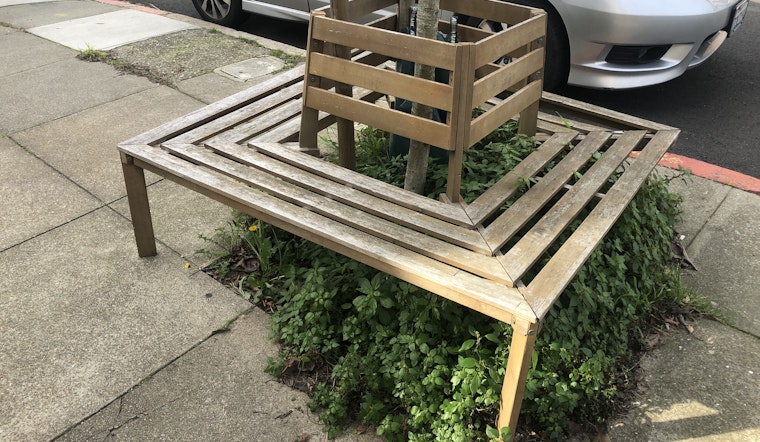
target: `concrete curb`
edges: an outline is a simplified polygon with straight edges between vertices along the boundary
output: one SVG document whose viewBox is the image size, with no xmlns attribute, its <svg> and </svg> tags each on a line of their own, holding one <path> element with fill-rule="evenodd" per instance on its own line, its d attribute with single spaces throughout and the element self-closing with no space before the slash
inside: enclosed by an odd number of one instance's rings
<svg viewBox="0 0 760 442">
<path fill-rule="evenodd" d="M 747 175 L 715 165 L 681 155 L 667 153 L 658 165 L 676 170 L 684 169 L 688 170 L 694 175 L 722 184 L 737 188 L 760 196 L 760 179 L 755 178 Z"/>
</svg>

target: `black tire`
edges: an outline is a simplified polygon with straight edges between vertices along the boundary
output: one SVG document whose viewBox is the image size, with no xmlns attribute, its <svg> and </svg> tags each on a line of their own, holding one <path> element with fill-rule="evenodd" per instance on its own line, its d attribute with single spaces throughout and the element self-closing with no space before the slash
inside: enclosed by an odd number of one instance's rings
<svg viewBox="0 0 760 442">
<path fill-rule="evenodd" d="M 548 91 L 556 90 L 567 84 L 570 62 L 570 52 L 566 28 L 560 16 L 551 4 L 542 0 L 510 0 L 510 2 L 544 10 L 548 13 L 546 48 L 543 88 Z M 502 27 L 501 23 L 487 22 L 470 16 L 465 23 L 469 26 L 480 27 L 487 26 L 496 31 L 500 31 Z"/>
<path fill-rule="evenodd" d="M 193 0 L 193 5 L 203 20 L 211 22 L 222 26 L 233 27 L 241 23 L 247 17 L 247 13 L 242 10 L 242 0 Z"/>
</svg>

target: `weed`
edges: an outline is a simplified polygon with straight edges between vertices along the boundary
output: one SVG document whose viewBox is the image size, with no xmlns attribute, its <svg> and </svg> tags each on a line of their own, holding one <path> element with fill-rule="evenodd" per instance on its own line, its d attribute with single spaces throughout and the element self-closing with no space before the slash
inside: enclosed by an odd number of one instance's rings
<svg viewBox="0 0 760 442">
<path fill-rule="evenodd" d="M 282 68 L 275 72 L 279 72 L 286 71 L 291 69 L 303 61 L 303 57 L 294 54 L 290 54 L 278 49 L 273 49 L 269 54 L 273 56 L 282 60 L 285 64 Z"/>
<path fill-rule="evenodd" d="M 79 51 L 76 57 L 81 60 L 85 61 L 94 62 L 107 62 L 109 58 L 107 52 L 93 48 L 90 44 L 86 44 L 86 49 Z"/>
</svg>

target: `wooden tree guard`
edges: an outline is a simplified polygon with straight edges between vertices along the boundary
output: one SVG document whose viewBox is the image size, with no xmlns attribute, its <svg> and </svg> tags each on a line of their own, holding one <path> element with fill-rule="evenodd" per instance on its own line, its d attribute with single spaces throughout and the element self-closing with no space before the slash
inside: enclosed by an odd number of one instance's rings
<svg viewBox="0 0 760 442">
<path fill-rule="evenodd" d="M 396 32 L 404 26 L 394 14 L 364 26 L 351 21 L 397 4 L 392 0 L 367 2 L 353 1 L 340 8 L 341 19 L 331 18 L 336 12 L 329 8 L 313 14 L 310 22 L 307 55 L 307 71 L 300 145 L 315 148 L 317 143 L 318 112 L 323 111 L 342 119 L 361 123 L 441 148 L 449 152 L 448 200 L 455 202 L 460 201 L 461 168 L 463 152 L 516 115 L 520 115 L 520 132 L 534 135 L 542 87 L 541 74 L 544 57 L 543 42 L 546 26 L 546 14 L 542 11 L 496 1 L 478 0 L 463 2 L 443 0 L 440 8 L 454 13 L 489 19 L 510 25 L 505 30 L 495 33 L 464 26 L 458 32 L 461 42 L 454 44 Z M 424 104 L 448 112 L 446 123 L 427 120 L 394 110 L 374 101 L 383 96 L 390 96 Z M 405 60 L 435 67 L 450 72 L 450 85 L 405 75 L 388 69 L 386 62 Z M 341 164 L 354 164 L 352 146 L 340 146 Z M 516 56 L 510 64 L 497 65 L 493 62 L 508 53 Z M 483 107 L 489 100 L 506 93 L 510 96 L 494 106 Z M 347 85 L 364 90 L 360 97 L 347 92 Z M 471 118 L 476 108 L 486 109 L 478 118 Z M 449 22 L 441 21 L 440 30 L 448 32 Z M 335 54 L 336 48 L 342 51 L 342 56 Z M 349 60 L 348 53 L 356 54 Z"/>
<path fill-rule="evenodd" d="M 225 204 L 513 326 L 513 336 L 505 373 L 498 427 L 515 430 L 536 335 L 547 312 L 621 214 L 678 133 L 676 129 L 545 93 L 540 103 L 561 110 L 565 119 L 539 111 L 545 13 L 493 0 L 441 1 L 441 9 L 510 24 L 510 28 L 495 34 L 461 25 L 459 33 L 464 42 L 455 44 L 419 39 L 399 32 L 396 14 L 362 26 L 349 21 L 394 4 L 388 0 L 355 0 L 344 4 L 345 21 L 329 17 L 330 11 L 312 14 L 306 71 L 300 67 L 157 128 L 119 145 L 139 256 L 155 255 L 156 248 L 143 170 L 151 171 Z M 338 118 L 359 122 L 449 150 L 449 181 L 444 201 L 422 197 L 309 155 L 316 149 L 316 132 L 335 123 Z M 535 134 L 542 145 L 469 205 L 459 200 L 462 152 L 517 114 L 521 131 Z M 451 71 L 450 85 L 421 80 L 389 70 L 386 62 L 400 59 L 427 64 Z M 451 114 L 445 123 L 416 118 L 378 103 L 387 95 L 422 102 Z M 536 183 L 504 210 L 526 178 Z M 341 150 L 343 164 L 351 165 L 353 153 L 345 144 Z M 491 62 L 510 52 L 513 62 L 501 67 Z M 472 110 L 479 107 L 485 112 L 473 118 Z"/>
</svg>

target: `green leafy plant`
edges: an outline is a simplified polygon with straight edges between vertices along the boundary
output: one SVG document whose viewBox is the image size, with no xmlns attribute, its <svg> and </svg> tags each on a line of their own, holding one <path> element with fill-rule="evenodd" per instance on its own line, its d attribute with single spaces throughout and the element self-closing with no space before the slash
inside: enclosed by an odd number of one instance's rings
<svg viewBox="0 0 760 442">
<path fill-rule="evenodd" d="M 243 230 L 257 224 L 254 233 L 268 234 L 269 240 L 257 236 L 240 241 L 260 263 L 270 262 L 268 285 L 260 286 L 272 303 L 272 333 L 282 344 L 282 353 L 270 361 L 267 371 L 281 378 L 307 377 L 314 382 L 301 382 L 312 395 L 311 406 L 318 411 L 333 437 L 348 423 L 357 420 L 375 425 L 377 433 L 392 441 L 502 441 L 507 430 L 494 428 L 512 331 L 511 327 L 326 249 L 248 220 L 241 223 Z M 545 438 L 562 439 L 570 422 L 592 425 L 600 423 L 611 413 L 640 343 L 653 316 L 687 299 L 670 252 L 673 225 L 679 213 L 680 198 L 668 191 L 667 180 L 652 176 L 549 313 L 537 341 L 522 409 L 522 421 Z M 479 147 L 465 152 L 462 190 L 469 202 L 536 148 L 533 139 L 515 135 L 514 125 L 506 125 L 488 137 Z M 401 186 L 404 158 L 389 158 L 385 134 L 367 127 L 359 133 L 359 171 Z M 433 197 L 443 191 L 446 166 L 432 163 L 426 192 Z M 523 191 L 534 182 L 524 178 Z"/>
<path fill-rule="evenodd" d="M 234 287 L 242 297 L 255 303 L 260 303 L 263 289 L 270 288 L 278 280 L 282 278 L 280 266 L 287 262 L 294 262 L 294 258 L 297 254 L 296 243 L 301 240 L 282 230 L 233 210 L 231 220 L 225 225 L 216 229 L 211 236 L 199 235 L 199 237 L 209 244 L 209 248 L 201 248 L 195 252 L 212 260 L 204 269 L 208 273 Z"/>
</svg>

